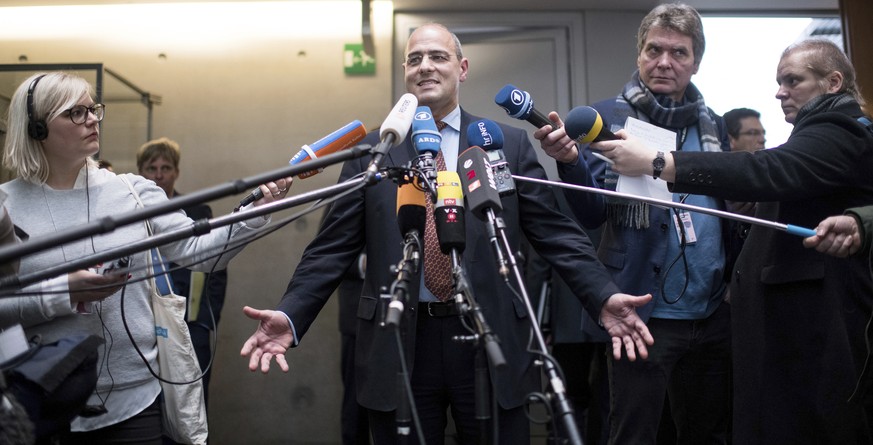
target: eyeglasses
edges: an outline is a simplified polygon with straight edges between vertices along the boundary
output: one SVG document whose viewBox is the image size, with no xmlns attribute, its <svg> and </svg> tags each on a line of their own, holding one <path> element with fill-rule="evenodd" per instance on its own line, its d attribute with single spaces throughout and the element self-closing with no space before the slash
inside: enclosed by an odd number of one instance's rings
<svg viewBox="0 0 873 445">
<path fill-rule="evenodd" d="M 447 53 L 439 52 L 432 52 L 434 53 L 424 54 L 414 53 L 407 56 L 407 58 L 405 62 L 406 66 L 410 66 L 414 67 L 420 65 L 425 57 L 429 58 L 433 64 L 442 64 L 446 63 L 451 59 L 451 55 Z"/>
<path fill-rule="evenodd" d="M 750 136 L 757 137 L 766 135 L 766 130 L 759 130 L 755 129 L 753 130 L 749 130 L 737 133 L 741 136 Z"/>
<path fill-rule="evenodd" d="M 87 121 L 88 113 L 92 114 L 96 117 L 97 123 L 103 120 L 105 113 L 105 108 L 104 104 L 97 103 L 87 108 L 85 105 L 77 105 L 65 111 L 69 116 L 70 120 L 75 124 L 83 124 Z"/>
</svg>

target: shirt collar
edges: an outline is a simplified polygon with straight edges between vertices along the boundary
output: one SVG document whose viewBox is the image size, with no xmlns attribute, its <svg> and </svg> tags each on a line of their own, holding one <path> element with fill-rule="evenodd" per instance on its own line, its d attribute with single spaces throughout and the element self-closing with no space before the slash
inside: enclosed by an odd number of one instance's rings
<svg viewBox="0 0 873 445">
<path fill-rule="evenodd" d="M 441 120 L 447 124 L 447 126 L 460 133 L 461 117 L 460 106 L 458 105 L 446 116 Z"/>
</svg>

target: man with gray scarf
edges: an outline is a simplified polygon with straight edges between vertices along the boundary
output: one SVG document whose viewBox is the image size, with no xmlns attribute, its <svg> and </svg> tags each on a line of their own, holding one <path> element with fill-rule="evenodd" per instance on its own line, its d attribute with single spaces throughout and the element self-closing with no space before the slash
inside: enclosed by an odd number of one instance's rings
<svg viewBox="0 0 873 445">
<path fill-rule="evenodd" d="M 714 216 L 653 207 L 637 201 L 608 198 L 598 194 L 564 190 L 575 214 L 586 228 L 604 227 L 598 255 L 624 293 L 654 295 L 650 304 L 638 310 L 655 338 L 648 360 L 632 362 L 609 359 L 608 367 L 611 393 L 609 422 L 610 444 L 655 444 L 666 395 L 675 424 L 678 444 L 726 444 L 730 409 L 730 309 L 723 299 L 727 282 L 725 241 L 727 223 Z M 729 147 L 723 119 L 710 110 L 690 78 L 697 73 L 706 46 L 699 13 L 691 7 L 683 4 L 663 4 L 654 8 L 643 20 L 638 32 L 637 70 L 618 96 L 592 105 L 609 123 L 622 125 L 629 116 L 676 133 L 676 151 L 727 151 Z M 543 127 L 534 134 L 545 152 L 556 159 L 559 173 L 563 182 L 615 190 L 618 176 L 605 161 L 593 156 L 589 147 L 579 147 L 568 137 L 556 112 L 548 116 L 556 125 Z M 673 201 L 725 210 L 725 201 L 704 196 L 673 194 Z M 661 154 L 651 161 L 657 178 Z"/>
</svg>

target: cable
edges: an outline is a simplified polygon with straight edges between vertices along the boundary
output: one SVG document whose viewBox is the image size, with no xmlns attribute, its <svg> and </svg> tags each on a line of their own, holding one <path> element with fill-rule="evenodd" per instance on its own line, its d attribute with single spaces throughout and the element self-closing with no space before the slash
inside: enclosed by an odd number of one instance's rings
<svg viewBox="0 0 873 445">
<path fill-rule="evenodd" d="M 230 239 L 231 230 L 228 230 L 228 239 L 216 255 L 210 256 L 198 262 L 192 263 L 192 265 L 204 262 L 218 256 L 218 259 L 213 266 L 213 272 L 222 255 L 228 251 L 257 240 L 280 229 L 299 218 L 331 203 L 367 185 L 362 183 L 359 187 L 350 189 L 331 198 L 317 201 L 302 211 L 294 214 L 271 227 L 258 232 L 252 236 L 246 237 L 240 242 L 235 241 L 231 244 Z M 202 379 L 210 368 L 213 362 L 217 344 L 217 332 L 213 331 L 215 336 L 209 364 L 205 369 L 201 370 L 201 375 L 192 380 L 184 382 L 175 382 L 163 379 L 155 372 L 134 340 L 128 326 L 124 304 L 127 284 L 131 281 L 127 281 L 122 288 L 120 300 L 122 322 L 126 332 L 137 353 L 143 361 L 150 373 L 160 381 L 164 383 L 177 385 L 190 384 Z M 184 269 L 191 267 L 180 265 L 174 268 L 166 270 L 162 273 L 167 274 L 174 270 Z M 162 274 L 151 275 L 132 282 L 150 279 Z M 197 255 L 190 255 L 191 259 Z"/>
<path fill-rule="evenodd" d="M 687 290 L 690 281 L 688 264 L 685 250 L 687 243 L 686 234 L 684 224 L 681 219 L 679 209 L 675 208 L 670 209 L 675 217 L 674 221 L 678 228 L 679 232 L 679 252 L 676 257 L 666 269 L 660 282 L 659 287 L 662 299 L 667 304 L 674 304 L 681 300 Z M 682 258 L 684 270 L 684 282 L 682 290 L 679 295 L 675 299 L 671 300 L 667 298 L 665 286 L 668 275 L 679 260 Z M 684 193 L 680 198 L 679 202 L 683 204 L 689 195 Z"/>
<path fill-rule="evenodd" d="M 404 377 L 403 381 L 405 387 L 413 423 L 417 436 L 419 444 L 426 444 L 417 411 L 415 403 L 409 375 L 407 367 L 403 345 L 400 333 L 400 329 L 394 329 L 396 343 L 398 348 L 399 358 L 401 367 L 401 371 Z"/>
</svg>

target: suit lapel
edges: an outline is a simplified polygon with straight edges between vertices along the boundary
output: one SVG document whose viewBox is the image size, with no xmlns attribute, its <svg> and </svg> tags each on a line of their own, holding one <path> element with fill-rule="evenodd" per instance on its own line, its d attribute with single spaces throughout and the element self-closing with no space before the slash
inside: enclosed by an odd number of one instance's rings
<svg viewBox="0 0 873 445">
<path fill-rule="evenodd" d="M 417 156 L 417 155 L 411 141 L 411 131 L 410 131 L 404 141 L 391 149 L 388 153 L 388 163 L 392 166 L 402 166 L 407 164 L 412 159 Z"/>
</svg>

